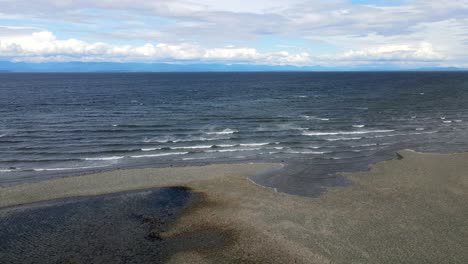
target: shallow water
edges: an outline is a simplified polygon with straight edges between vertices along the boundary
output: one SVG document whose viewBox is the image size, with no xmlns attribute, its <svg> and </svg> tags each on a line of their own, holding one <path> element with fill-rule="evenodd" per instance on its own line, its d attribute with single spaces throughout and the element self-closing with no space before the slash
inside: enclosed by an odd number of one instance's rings
<svg viewBox="0 0 468 264">
<path fill-rule="evenodd" d="M 62 175 L 133 166 L 164 166 L 170 164 L 194 164 L 220 162 L 267 161 L 285 161 L 298 167 L 287 179 L 262 178 L 258 182 L 287 192 L 308 195 L 310 185 L 320 179 L 342 182 L 334 176 L 337 171 L 365 170 L 370 163 L 394 157 L 394 151 L 406 148 L 433 152 L 466 151 L 468 141 L 468 72 L 391 72 L 386 73 L 191 73 L 47 74 L 0 74 L 0 184 L 9 184 L 56 175 Z"/>
</svg>

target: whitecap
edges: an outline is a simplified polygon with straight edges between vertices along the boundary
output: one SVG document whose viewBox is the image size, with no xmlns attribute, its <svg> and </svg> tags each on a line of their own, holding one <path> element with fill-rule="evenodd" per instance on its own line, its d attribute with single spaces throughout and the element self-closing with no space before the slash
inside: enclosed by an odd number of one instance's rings
<svg viewBox="0 0 468 264">
<path fill-rule="evenodd" d="M 453 122 L 449 120 L 445 120 L 445 121 L 442 122 L 444 123 L 451 123 Z"/>
<path fill-rule="evenodd" d="M 362 128 L 366 126 L 364 125 L 352 125 L 352 127 L 357 128 Z"/>
<path fill-rule="evenodd" d="M 404 136 L 418 135 L 425 134 L 431 134 L 439 132 L 437 131 L 428 131 L 426 132 L 419 132 L 405 133 L 391 134 L 387 135 L 375 136 L 372 138 L 380 138 L 387 137 Z"/>
<path fill-rule="evenodd" d="M 244 143 L 239 145 L 242 146 L 249 147 L 262 146 L 267 145 L 271 143 L 265 142 L 267 143 Z"/>
<path fill-rule="evenodd" d="M 122 159 L 126 156 L 113 156 L 109 157 L 102 157 L 88 158 L 84 158 L 84 160 L 91 161 L 98 161 L 115 160 Z"/>
<path fill-rule="evenodd" d="M 173 152 L 171 153 L 163 153 L 155 154 L 141 155 L 129 156 L 132 158 L 138 158 L 155 157 L 167 156 L 174 155 L 184 155 L 190 153 L 188 152 Z"/>
<path fill-rule="evenodd" d="M 364 147 L 375 146 L 378 144 L 376 143 L 371 143 L 369 144 L 356 145 L 350 146 L 353 148 L 360 147 Z"/>
<path fill-rule="evenodd" d="M 221 147 L 233 147 L 236 145 L 230 144 L 219 144 L 214 146 Z"/>
<path fill-rule="evenodd" d="M 226 149 L 212 150 L 208 150 L 204 152 L 216 152 L 214 153 L 219 152 L 235 152 L 248 151 L 261 150 L 261 148 L 250 148 L 246 149 Z"/>
<path fill-rule="evenodd" d="M 181 160 L 201 160 L 210 159 L 207 157 L 201 157 L 197 158 L 191 157 L 193 158 L 184 158 Z"/>
<path fill-rule="evenodd" d="M 147 138 L 143 139 L 143 142 L 147 143 L 154 142 L 162 143 L 175 142 L 173 137 L 166 136 L 168 137 L 159 137 Z"/>
<path fill-rule="evenodd" d="M 143 141 L 143 142 L 148 143 L 154 142 L 161 143 L 173 143 L 184 142 L 203 141 L 209 141 L 224 140 L 228 140 L 231 138 L 229 137 L 217 137 L 213 138 L 197 137 L 180 138 L 176 139 L 171 137 L 166 137 L 168 138 L 163 138 L 161 139 L 157 138 L 153 138 L 147 139 L 146 137 Z"/>
<path fill-rule="evenodd" d="M 205 134 L 212 135 L 220 135 L 231 134 L 238 133 L 239 131 L 234 129 L 230 129 L 228 128 L 221 131 L 213 132 L 208 132 Z"/>
<path fill-rule="evenodd" d="M 230 139 L 229 137 L 219 138 L 210 138 L 200 137 L 196 137 L 194 138 L 190 138 L 175 140 L 170 141 L 175 143 L 180 142 L 185 142 L 202 141 L 211 141 L 222 140 L 226 140 Z"/>
<path fill-rule="evenodd" d="M 162 148 L 142 148 L 141 150 L 146 152 L 147 151 L 161 150 L 160 149 Z"/>
<path fill-rule="evenodd" d="M 305 118 L 307 120 L 317 120 L 324 121 L 328 121 L 331 119 L 329 118 L 325 118 L 313 116 L 309 116 L 305 115 L 301 117 Z"/>
<path fill-rule="evenodd" d="M 38 172 L 45 171 L 54 171 L 71 170 L 89 169 L 96 168 L 101 168 L 105 166 L 89 166 L 87 167 L 79 167 L 61 168 L 37 168 L 32 170 Z"/>
<path fill-rule="evenodd" d="M 361 134 L 380 133 L 386 133 L 395 131 L 393 130 L 363 130 L 361 131 L 344 131 L 324 132 L 310 132 L 304 131 L 302 134 L 306 136 L 318 136 L 337 135 L 346 135 Z"/>
<path fill-rule="evenodd" d="M 314 154 L 318 155 L 322 154 L 326 154 L 328 152 L 324 152 L 308 151 L 290 151 L 286 153 L 297 154 Z"/>
<path fill-rule="evenodd" d="M 341 137 L 337 138 L 328 138 L 324 140 L 329 141 L 339 141 L 354 140 L 359 140 L 363 138 L 361 137 L 350 137 L 352 138 L 344 137 Z"/>
<path fill-rule="evenodd" d="M 204 149 L 211 148 L 214 146 L 212 145 L 198 145 L 196 146 L 189 146 L 175 147 L 171 147 L 171 149 Z"/>
<path fill-rule="evenodd" d="M 422 131 L 426 129 L 424 128 L 420 127 L 422 128 L 417 128 L 414 130 L 418 131 Z"/>
</svg>

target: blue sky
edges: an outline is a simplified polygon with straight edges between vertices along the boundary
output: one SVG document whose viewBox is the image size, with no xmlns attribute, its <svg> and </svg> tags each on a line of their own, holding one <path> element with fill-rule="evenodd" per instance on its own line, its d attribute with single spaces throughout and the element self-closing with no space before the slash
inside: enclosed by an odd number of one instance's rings
<svg viewBox="0 0 468 264">
<path fill-rule="evenodd" d="M 340 0 L 318 1 L 296 0 L 284 1 L 276 0 L 239 1 L 192 0 L 150 1 L 136 0 L 68 1 L 46 0 L 0 0 L 0 60 L 16 62 L 61 62 L 80 61 L 84 62 L 209 63 L 231 64 L 240 63 L 269 65 L 326 66 L 332 67 L 387 66 L 406 68 L 423 67 L 468 67 L 468 0 L 444 2 L 431 0 L 376 0 Z"/>
</svg>

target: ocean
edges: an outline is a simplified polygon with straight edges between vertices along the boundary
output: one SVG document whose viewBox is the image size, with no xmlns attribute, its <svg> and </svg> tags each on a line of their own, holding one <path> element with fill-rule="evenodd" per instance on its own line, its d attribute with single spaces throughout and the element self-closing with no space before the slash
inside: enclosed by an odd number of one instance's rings
<svg viewBox="0 0 468 264">
<path fill-rule="evenodd" d="M 288 192 L 307 193 L 309 184 L 319 179 L 335 179 L 336 172 L 366 170 L 370 164 L 395 157 L 395 152 L 406 148 L 427 152 L 458 152 L 468 150 L 468 72 L 391 72 L 289 73 L 100 73 L 50 74 L 0 73 L 0 185 L 8 185 L 51 177 L 130 167 L 152 167 L 234 162 L 283 162 L 294 165 L 293 173 L 280 182 L 266 180 L 262 184 Z"/>
</svg>

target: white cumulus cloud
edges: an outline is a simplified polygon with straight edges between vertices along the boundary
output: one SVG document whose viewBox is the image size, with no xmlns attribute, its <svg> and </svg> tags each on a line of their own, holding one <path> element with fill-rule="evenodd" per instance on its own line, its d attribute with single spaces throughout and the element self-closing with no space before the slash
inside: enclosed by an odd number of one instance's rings
<svg viewBox="0 0 468 264">
<path fill-rule="evenodd" d="M 183 61 L 228 62 L 234 62 L 267 64 L 302 64 L 304 65 L 309 63 L 308 54 L 289 54 L 288 52 L 262 53 L 253 48 L 233 47 L 213 48 L 203 48 L 198 45 L 186 43 L 174 44 L 159 43 L 157 44 L 147 43 L 143 45 L 116 45 L 100 42 L 91 43 L 76 39 L 58 39 L 52 32 L 46 31 L 40 31 L 26 35 L 0 36 L 0 57 L 6 58 L 16 61 L 32 61 L 37 62 L 60 61 L 103 61 L 126 62 L 160 62 Z"/>
</svg>

